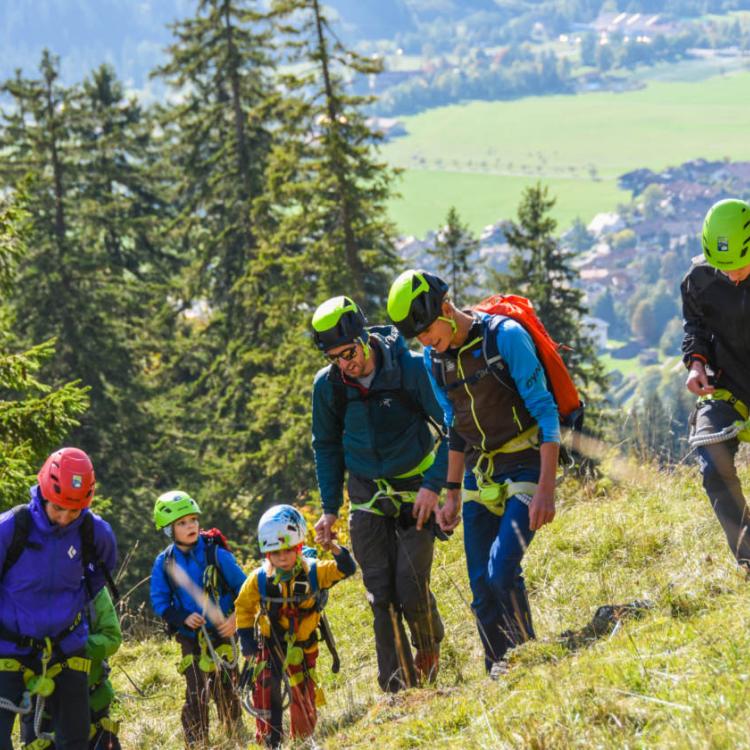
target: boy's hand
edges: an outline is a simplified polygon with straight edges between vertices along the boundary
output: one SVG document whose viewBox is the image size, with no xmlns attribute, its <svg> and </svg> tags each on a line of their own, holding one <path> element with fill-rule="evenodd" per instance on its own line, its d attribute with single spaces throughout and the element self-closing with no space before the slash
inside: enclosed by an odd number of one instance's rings
<svg viewBox="0 0 750 750">
<path fill-rule="evenodd" d="M 341 552 L 341 547 L 333 540 L 329 542 L 321 544 L 322 549 L 325 551 L 332 551 L 335 556 Z"/>
<path fill-rule="evenodd" d="M 184 623 L 186 626 L 192 629 L 198 629 L 207 622 L 204 617 L 198 613 L 192 613 L 187 617 L 185 618 Z"/>
<path fill-rule="evenodd" d="M 236 613 L 232 612 L 223 623 L 216 625 L 216 629 L 219 635 L 224 638 L 228 638 L 235 634 L 236 630 Z"/>
</svg>

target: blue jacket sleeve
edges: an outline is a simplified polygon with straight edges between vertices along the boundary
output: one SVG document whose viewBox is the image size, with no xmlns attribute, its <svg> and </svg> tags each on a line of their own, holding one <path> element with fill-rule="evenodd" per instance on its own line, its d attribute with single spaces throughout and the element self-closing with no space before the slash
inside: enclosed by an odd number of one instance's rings
<svg viewBox="0 0 750 750">
<path fill-rule="evenodd" d="M 348 549 L 342 546 L 338 555 L 334 554 L 334 559 L 338 569 L 344 576 L 348 577 L 354 574 L 356 571 L 357 566 L 355 561 Z"/>
<path fill-rule="evenodd" d="M 419 404 L 434 421 L 445 428 L 445 419 L 444 408 L 437 398 L 430 371 L 425 373 L 425 369 L 418 360 L 414 360 L 414 365 L 411 369 L 416 378 L 414 385 Z M 439 443 L 433 464 L 425 473 L 423 477 L 422 486 L 435 492 L 439 493 L 443 488 L 447 473 L 448 455 L 448 447 L 447 440 L 443 438 Z"/>
<path fill-rule="evenodd" d="M 343 501 L 343 489 L 345 469 L 343 442 L 343 419 L 336 413 L 333 387 L 327 378 L 328 368 L 323 368 L 316 376 L 313 389 L 312 420 L 312 443 L 317 481 L 321 494 L 322 505 L 324 512 L 336 515 Z"/>
<path fill-rule="evenodd" d="M 101 561 L 111 575 L 113 574 L 117 560 L 117 545 L 115 536 L 109 524 L 94 513 L 94 538 L 97 560 Z M 96 596 L 106 584 L 105 574 L 98 567 L 87 575 L 94 596 Z"/>
<path fill-rule="evenodd" d="M 226 582 L 231 589 L 235 599 L 239 594 L 240 590 L 246 579 L 245 574 L 236 561 L 232 553 L 224 549 L 216 549 L 217 555 L 217 562 L 221 570 L 221 572 Z"/>
<path fill-rule="evenodd" d="M 539 425 L 541 442 L 560 442 L 559 414 L 555 400 L 547 385 L 543 367 L 539 359 L 531 336 L 517 321 L 506 319 L 499 324 L 497 331 L 497 339 L 498 351 L 507 364 L 509 372 L 529 412 Z"/>
</svg>

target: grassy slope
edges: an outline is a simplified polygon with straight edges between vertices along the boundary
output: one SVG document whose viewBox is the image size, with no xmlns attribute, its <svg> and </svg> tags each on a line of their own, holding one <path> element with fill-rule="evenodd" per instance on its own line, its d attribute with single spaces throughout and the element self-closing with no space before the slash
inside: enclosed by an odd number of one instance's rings
<svg viewBox="0 0 750 750">
<path fill-rule="evenodd" d="M 437 548 L 433 584 L 447 628 L 439 686 L 386 698 L 377 690 L 369 614 L 360 579 L 338 586 L 329 609 L 345 667 L 337 678 L 329 672 L 327 655 L 320 660 L 329 698 L 319 726 L 319 741 L 327 748 L 408 748 L 425 746 L 495 748 L 737 748 L 750 747 L 750 633 L 747 626 L 748 585 L 738 574 L 693 468 L 669 475 L 621 464 L 610 471 L 620 477 L 617 487 L 606 480 L 586 491 L 571 481 L 564 485 L 556 523 L 538 535 L 527 556 L 526 573 L 539 641 L 525 645 L 513 654 L 511 672 L 504 682 L 492 683 L 482 674 L 479 644 L 466 600 L 469 595 L 459 537 Z M 123 734 L 126 748 L 179 748 L 180 680 L 175 676 L 176 649 L 154 640 L 125 646 L 117 658 L 152 697 L 146 700 L 132 698 L 133 689 L 115 669 L 116 686 L 127 694 L 121 706 L 126 719 Z M 642 619 L 627 622 L 614 634 L 576 652 L 567 651 L 555 637 L 565 629 L 582 627 L 600 604 L 627 602 L 647 598 L 656 606 Z M 241 747 L 227 742 L 216 747 Z"/>
<path fill-rule="evenodd" d="M 750 86 L 750 73 L 745 72 L 693 82 L 652 82 L 644 89 L 623 93 L 602 92 L 575 96 L 531 97 L 511 102 L 477 102 L 434 109 L 419 115 L 403 118 L 410 134 L 384 145 L 383 154 L 390 163 L 409 169 L 401 185 L 402 199 L 392 202 L 392 214 L 403 232 L 420 234 L 438 224 L 452 202 L 475 228 L 515 213 L 520 186 L 542 176 L 560 197 L 557 216 L 566 224 L 570 216 L 580 215 L 585 220 L 601 210 L 614 209 L 618 198 L 627 196 L 616 188 L 616 176 L 639 167 L 661 169 L 696 157 L 750 159 L 750 112 L 739 93 Z M 589 171 L 593 164 L 601 181 L 592 181 Z"/>
</svg>

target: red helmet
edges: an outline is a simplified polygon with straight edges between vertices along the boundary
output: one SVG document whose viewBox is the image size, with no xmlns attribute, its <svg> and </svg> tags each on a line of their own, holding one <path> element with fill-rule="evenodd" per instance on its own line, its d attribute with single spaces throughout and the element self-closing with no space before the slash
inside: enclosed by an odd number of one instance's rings
<svg viewBox="0 0 750 750">
<path fill-rule="evenodd" d="M 62 507 L 70 509 L 83 509 L 88 507 L 93 499 L 95 490 L 95 476 L 92 463 L 88 455 L 83 451 L 77 448 L 66 447 L 54 452 L 47 458 L 38 475 L 39 488 L 44 499 Z"/>
</svg>

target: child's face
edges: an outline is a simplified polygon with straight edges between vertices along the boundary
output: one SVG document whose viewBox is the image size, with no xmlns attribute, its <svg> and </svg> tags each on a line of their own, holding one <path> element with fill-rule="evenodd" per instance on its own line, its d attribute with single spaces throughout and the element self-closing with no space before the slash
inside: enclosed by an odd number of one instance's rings
<svg viewBox="0 0 750 750">
<path fill-rule="evenodd" d="M 172 527 L 174 540 L 177 544 L 189 546 L 193 544 L 197 541 L 200 529 L 199 518 L 197 514 L 192 514 L 175 521 Z"/>
<path fill-rule="evenodd" d="M 288 572 L 292 570 L 297 560 L 298 554 L 296 549 L 285 549 L 277 551 L 270 552 L 268 556 L 270 562 L 274 567 L 282 570 Z"/>
</svg>

